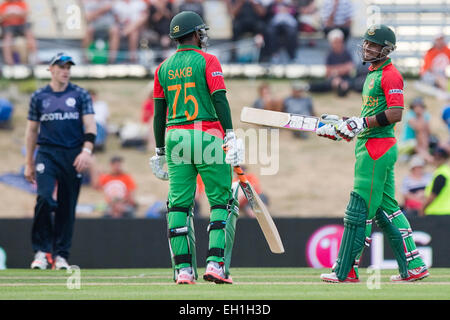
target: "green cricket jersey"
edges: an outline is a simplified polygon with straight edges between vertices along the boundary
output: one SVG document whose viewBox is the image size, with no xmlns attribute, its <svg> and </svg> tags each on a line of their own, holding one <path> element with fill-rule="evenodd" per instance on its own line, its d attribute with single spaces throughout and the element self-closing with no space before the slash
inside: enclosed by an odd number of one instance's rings
<svg viewBox="0 0 450 320">
<path fill-rule="evenodd" d="M 365 81 L 362 93 L 362 108 L 361 117 L 367 117 L 375 115 L 390 108 L 404 108 L 403 85 L 403 79 L 401 75 L 391 62 L 390 58 L 382 65 L 376 69 L 371 66 Z M 376 137 L 378 138 L 395 137 L 394 130 L 395 123 L 387 126 L 381 127 L 368 128 L 357 137 L 365 139 Z"/>
<path fill-rule="evenodd" d="M 166 126 L 183 125 L 188 125 L 198 121 L 218 121 L 218 119 L 211 97 L 214 92 L 221 90 L 226 90 L 221 66 L 217 58 L 213 55 L 203 52 L 199 47 L 186 45 L 180 45 L 176 53 L 164 61 L 157 69 L 155 73 L 154 94 L 154 99 L 166 99 L 168 107 L 167 122 Z"/>
</svg>

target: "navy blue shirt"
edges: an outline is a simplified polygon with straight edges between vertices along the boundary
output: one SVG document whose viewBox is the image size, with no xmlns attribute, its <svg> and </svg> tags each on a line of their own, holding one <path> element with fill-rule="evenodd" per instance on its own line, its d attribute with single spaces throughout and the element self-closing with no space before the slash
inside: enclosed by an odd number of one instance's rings
<svg viewBox="0 0 450 320">
<path fill-rule="evenodd" d="M 65 91 L 61 92 L 54 92 L 50 86 L 48 85 L 34 92 L 31 97 L 28 116 L 28 120 L 36 121 L 40 122 L 40 128 L 37 141 L 37 145 L 49 145 L 67 148 L 74 148 L 82 146 L 84 142 L 84 131 L 82 117 L 87 114 L 94 114 L 92 102 L 90 95 L 88 91 L 76 85 L 69 83 Z"/>
</svg>

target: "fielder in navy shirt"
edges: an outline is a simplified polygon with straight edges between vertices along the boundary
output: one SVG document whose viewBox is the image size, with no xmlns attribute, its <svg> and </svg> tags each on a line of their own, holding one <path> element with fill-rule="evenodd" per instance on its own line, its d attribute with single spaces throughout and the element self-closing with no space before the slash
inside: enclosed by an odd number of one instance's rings
<svg viewBox="0 0 450 320">
<path fill-rule="evenodd" d="M 49 68 L 51 79 L 49 85 L 37 90 L 31 97 L 26 130 L 26 153 L 25 178 L 29 181 L 37 184 L 37 195 L 32 232 L 32 245 L 35 256 L 30 268 L 37 269 L 45 269 L 50 266 L 59 269 L 66 269 L 70 267 L 67 261 L 71 245 L 75 215 L 75 211 L 81 184 L 82 173 L 90 165 L 96 134 L 96 126 L 91 98 L 86 90 L 69 82 L 70 78 L 71 67 L 75 64 L 70 56 L 60 53 L 52 59 Z M 39 145 L 35 160 L 32 154 Z M 56 200 L 53 196 L 56 187 Z"/>
</svg>

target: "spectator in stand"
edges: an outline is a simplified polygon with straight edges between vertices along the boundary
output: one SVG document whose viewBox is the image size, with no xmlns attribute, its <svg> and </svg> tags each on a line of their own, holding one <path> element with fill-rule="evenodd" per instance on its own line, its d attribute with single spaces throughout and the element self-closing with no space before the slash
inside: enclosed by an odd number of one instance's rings
<svg viewBox="0 0 450 320">
<path fill-rule="evenodd" d="M 185 11 L 192 11 L 196 13 L 204 19 L 204 8 L 203 4 L 204 0 L 184 0 L 183 3 L 180 4 L 178 10 L 178 12 Z"/>
<path fill-rule="evenodd" d="M 168 0 L 159 0 L 157 1 L 151 1 L 149 8 L 149 25 L 152 30 L 156 32 L 158 39 L 159 44 L 162 49 L 165 50 L 169 49 L 171 44 L 171 40 L 168 35 L 168 33 L 170 26 L 170 22 L 174 14 L 174 9 L 172 3 Z M 163 60 L 166 56 L 164 54 Z"/>
<path fill-rule="evenodd" d="M 442 112 L 442 119 L 447 126 L 448 132 L 448 136 L 446 140 L 447 141 L 443 143 L 442 148 L 444 148 L 450 155 L 450 103 L 449 105 L 445 106 Z"/>
<path fill-rule="evenodd" d="M 142 123 L 148 125 L 148 130 L 149 128 L 148 135 L 147 146 L 147 150 L 152 150 L 155 146 L 155 141 L 153 131 L 153 122 L 154 110 L 153 89 L 151 89 L 149 95 L 142 105 L 141 120 Z"/>
<path fill-rule="evenodd" d="M 346 96 L 352 85 L 352 78 L 355 71 L 355 67 L 351 55 L 345 47 L 344 36 L 343 32 L 339 29 L 333 29 L 327 36 L 330 47 L 331 47 L 326 59 L 326 81 L 314 82 L 310 84 L 310 92 L 325 92 L 336 91 L 339 96 Z"/>
<path fill-rule="evenodd" d="M 429 124 L 431 116 L 426 110 L 425 103 L 421 97 L 417 97 L 411 102 L 409 111 L 405 114 L 403 122 L 403 129 L 399 144 L 399 153 L 408 155 L 409 154 L 417 153 L 428 162 L 432 162 L 432 158 L 429 152 L 430 138 L 430 126 Z"/>
<path fill-rule="evenodd" d="M 31 29 L 30 23 L 27 21 L 29 12 L 26 1 L 16 0 L 6 0 L 0 4 L 0 24 L 2 28 L 3 39 L 2 47 L 4 63 L 11 65 L 22 62 L 17 58 L 15 59 L 13 52 L 14 38 L 20 36 L 24 36 L 26 40 L 28 51 L 28 64 L 35 64 L 36 60 L 37 44 Z"/>
<path fill-rule="evenodd" d="M 96 151 L 104 151 L 106 145 L 106 141 L 108 133 L 108 119 L 110 115 L 109 111 L 109 107 L 106 101 L 98 100 L 98 95 L 96 89 L 90 89 L 89 92 L 91 96 L 94 110 L 95 114 L 95 118 L 97 129 L 97 135 L 94 146 Z"/>
<path fill-rule="evenodd" d="M 324 0 L 322 7 L 321 14 L 323 26 L 323 30 L 326 37 L 329 32 L 335 29 L 339 29 L 343 32 L 344 36 L 344 40 L 346 41 L 350 35 L 352 22 L 354 11 L 353 5 L 351 0 Z"/>
<path fill-rule="evenodd" d="M 320 13 L 314 0 L 297 0 L 299 7 L 299 28 L 300 32 L 305 33 L 313 33 L 317 32 L 320 28 Z M 314 46 L 315 42 L 311 39 L 309 42 L 309 46 Z"/>
<path fill-rule="evenodd" d="M 259 85 L 258 90 L 258 97 L 254 102 L 252 106 L 252 107 L 260 109 L 272 110 L 277 111 L 281 111 L 283 107 L 282 105 L 282 101 L 274 97 L 272 90 L 269 83 L 265 82 L 263 82 Z"/>
<path fill-rule="evenodd" d="M 425 160 L 419 155 L 414 155 L 411 159 L 409 163 L 409 168 L 410 170 L 408 175 L 403 178 L 401 190 L 403 197 L 403 211 L 408 217 L 421 215 L 421 211 L 423 207 L 425 200 L 425 188 L 429 183 L 432 177 L 430 173 L 424 171 L 425 165 Z"/>
<path fill-rule="evenodd" d="M 425 191 L 426 199 L 423 208 L 424 215 L 450 215 L 450 167 L 448 163 L 449 154 L 445 149 L 438 147 L 433 151 L 434 164 L 436 169 L 433 173 L 432 182 L 426 187 Z"/>
<path fill-rule="evenodd" d="M 268 25 L 266 31 L 266 46 L 269 50 L 269 55 L 276 61 L 279 59 L 280 49 L 285 48 L 291 61 L 295 60 L 297 51 L 299 26 L 297 18 L 298 18 L 298 11 L 297 6 L 293 4 L 291 0 L 275 0 L 267 7 L 267 21 Z"/>
<path fill-rule="evenodd" d="M 450 65 L 450 50 L 446 43 L 444 34 L 441 33 L 436 36 L 434 40 L 433 47 L 428 50 L 424 57 L 423 65 L 420 72 L 421 80 L 446 92 L 448 91 L 448 80 L 445 72 L 446 68 Z"/>
<path fill-rule="evenodd" d="M 113 64 L 116 60 L 120 41 L 120 33 L 118 25 L 115 22 L 115 16 L 113 10 L 113 2 L 106 0 L 83 0 L 84 9 L 87 25 L 85 36 L 82 41 L 82 47 L 87 50 L 96 36 L 101 36 L 104 34 L 108 35 L 108 62 Z"/>
<path fill-rule="evenodd" d="M 314 116 L 315 114 L 313 106 L 313 102 L 311 98 L 306 94 L 309 87 L 307 83 L 297 81 L 293 82 L 291 88 L 292 88 L 291 95 L 283 101 L 283 111 L 289 113 Z M 305 132 L 299 131 L 293 131 L 293 135 L 298 138 L 306 139 L 309 135 Z"/>
<path fill-rule="evenodd" d="M 232 39 L 233 43 L 243 38 L 246 33 L 250 33 L 254 37 L 256 45 L 260 47 L 264 44 L 264 31 L 265 25 L 264 18 L 266 14 L 266 9 L 262 4 L 260 0 L 225 0 L 228 11 L 232 18 L 232 33 L 233 31 Z M 231 51 L 231 62 L 237 62 L 236 48 L 234 46 Z"/>
<path fill-rule="evenodd" d="M 146 22 L 148 18 L 147 5 L 143 0 L 117 0 L 114 4 L 113 9 L 119 28 L 120 36 L 128 39 L 128 60 L 134 63 L 138 61 L 138 55 L 137 53 L 140 34 L 143 26 Z"/>
<path fill-rule="evenodd" d="M 115 156 L 110 159 L 110 169 L 109 173 L 100 174 L 95 187 L 102 190 L 107 204 L 107 208 L 104 214 L 105 217 L 116 218 L 127 218 L 134 217 L 137 206 L 134 195 L 136 188 L 135 182 L 131 175 L 125 173 L 122 167 L 123 161 L 123 157 Z"/>
</svg>

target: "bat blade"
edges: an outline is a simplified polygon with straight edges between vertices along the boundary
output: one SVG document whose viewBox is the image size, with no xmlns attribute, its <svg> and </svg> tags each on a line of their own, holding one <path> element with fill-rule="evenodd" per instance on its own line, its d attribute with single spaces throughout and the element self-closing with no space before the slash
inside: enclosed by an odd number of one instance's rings
<svg viewBox="0 0 450 320">
<path fill-rule="evenodd" d="M 322 124 L 320 121 L 320 118 L 312 116 L 303 115 L 259 109 L 256 108 L 244 107 L 241 112 L 241 121 L 247 123 L 276 127 L 284 128 L 294 130 L 315 132 Z"/>
<path fill-rule="evenodd" d="M 241 169 L 235 169 L 237 173 L 240 178 L 240 185 L 253 211 L 271 251 L 271 252 L 281 254 L 279 253 L 284 253 L 284 247 L 280 236 L 276 226 L 267 208 L 256 192 L 253 187 L 248 181 L 245 177 Z"/>
</svg>

